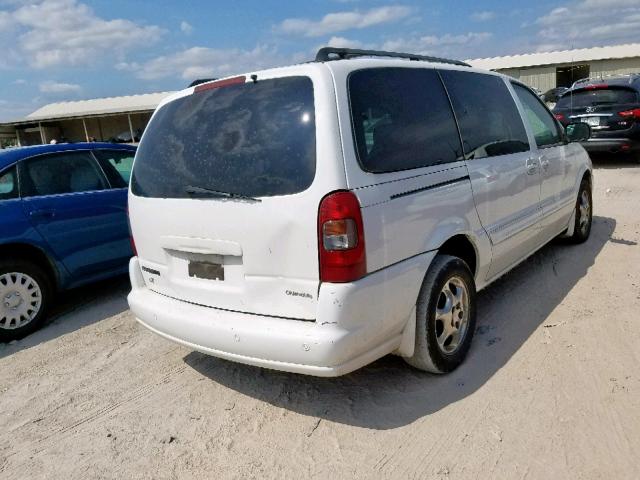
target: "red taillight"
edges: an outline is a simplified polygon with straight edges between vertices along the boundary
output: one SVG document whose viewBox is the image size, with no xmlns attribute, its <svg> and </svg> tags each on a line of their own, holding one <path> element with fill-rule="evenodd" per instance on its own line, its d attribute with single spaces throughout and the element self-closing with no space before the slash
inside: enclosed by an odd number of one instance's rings
<svg viewBox="0 0 640 480">
<path fill-rule="evenodd" d="M 196 93 L 204 91 L 223 87 L 238 84 L 245 83 L 247 77 L 243 76 L 235 77 L 223 80 L 210 82 L 198 85 L 194 89 L 194 93 Z"/>
<path fill-rule="evenodd" d="M 588 85 L 583 89 L 587 90 L 604 89 L 608 89 L 610 85 L 606 84 L 590 84 L 592 85 Z"/>
<path fill-rule="evenodd" d="M 355 195 L 348 191 L 338 191 L 325 196 L 320 204 L 318 218 L 318 240 L 320 280 L 324 282 L 330 282 L 341 283 L 354 281 L 366 275 L 366 261 L 364 231 L 360 205 Z"/>
<path fill-rule="evenodd" d="M 640 119 L 640 107 L 639 109 L 634 109 L 620 112 L 617 114 L 624 118 L 631 119 Z"/>
<path fill-rule="evenodd" d="M 563 114 L 559 113 L 555 114 L 554 113 L 554 117 L 559 121 L 563 121 L 565 118 Z"/>
<path fill-rule="evenodd" d="M 126 210 L 127 215 L 127 219 L 129 234 L 130 243 L 133 253 L 134 256 L 137 256 L 137 250 L 133 236 L 130 222 L 129 211 L 128 206 Z"/>
</svg>

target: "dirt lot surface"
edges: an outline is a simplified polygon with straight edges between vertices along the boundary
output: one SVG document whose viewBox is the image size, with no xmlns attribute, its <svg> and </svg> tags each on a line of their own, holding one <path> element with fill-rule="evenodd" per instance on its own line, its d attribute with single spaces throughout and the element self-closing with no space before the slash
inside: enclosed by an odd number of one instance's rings
<svg viewBox="0 0 640 480">
<path fill-rule="evenodd" d="M 0 475 L 1 479 L 138 478 L 235 478 L 606 479 L 637 479 L 640 469 L 640 196 L 640 166 L 600 163 L 595 171 L 595 214 L 591 240 L 581 246 L 549 245 L 479 296 L 479 327 L 467 362 L 448 376 L 433 376 L 413 370 L 392 355 L 346 377 L 322 379 L 258 369 L 208 357 L 165 341 L 137 325 L 126 308 L 127 279 L 120 279 L 67 294 L 52 321 L 44 329 L 17 343 L 0 346 Z"/>
</svg>

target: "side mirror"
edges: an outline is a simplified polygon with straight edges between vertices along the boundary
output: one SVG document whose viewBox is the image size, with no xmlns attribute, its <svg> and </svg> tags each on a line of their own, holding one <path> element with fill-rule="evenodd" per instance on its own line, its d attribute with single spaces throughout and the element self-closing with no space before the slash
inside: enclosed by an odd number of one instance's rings
<svg viewBox="0 0 640 480">
<path fill-rule="evenodd" d="M 577 122 L 568 124 L 565 129 L 566 135 L 570 142 L 582 142 L 588 140 L 591 136 L 591 127 L 587 124 L 583 122 Z"/>
</svg>

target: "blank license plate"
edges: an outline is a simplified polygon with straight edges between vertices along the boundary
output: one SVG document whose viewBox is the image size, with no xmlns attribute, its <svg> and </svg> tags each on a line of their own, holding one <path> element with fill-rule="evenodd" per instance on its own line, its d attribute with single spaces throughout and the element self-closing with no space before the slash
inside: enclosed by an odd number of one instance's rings
<svg viewBox="0 0 640 480">
<path fill-rule="evenodd" d="M 224 269 L 223 265 L 209 262 L 190 261 L 188 265 L 188 273 L 190 277 L 212 280 L 224 280 Z"/>
<path fill-rule="evenodd" d="M 586 123 L 591 126 L 599 126 L 600 124 L 600 117 L 582 117 L 582 122 L 585 123 Z"/>
</svg>

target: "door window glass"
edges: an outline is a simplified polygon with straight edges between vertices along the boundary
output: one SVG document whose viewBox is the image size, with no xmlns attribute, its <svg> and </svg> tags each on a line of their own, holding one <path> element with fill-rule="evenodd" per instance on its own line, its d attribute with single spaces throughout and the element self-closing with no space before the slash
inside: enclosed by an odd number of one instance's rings
<svg viewBox="0 0 640 480">
<path fill-rule="evenodd" d="M 94 150 L 93 152 L 98 160 L 112 187 L 113 188 L 126 188 L 129 184 L 135 152 L 134 151 L 110 150 Z"/>
<path fill-rule="evenodd" d="M 447 163 L 462 160 L 462 149 L 452 110 L 441 82 L 435 70 L 400 68 L 360 69 L 349 76 L 349 91 L 353 126 L 359 160 L 364 170 L 377 173 L 397 171 Z"/>
<path fill-rule="evenodd" d="M 536 96 L 526 88 L 517 84 L 513 84 L 514 89 L 524 108 L 526 118 L 533 132 L 537 146 L 540 147 L 555 145 L 562 142 L 562 136 L 560 130 L 551 114 Z"/>
<path fill-rule="evenodd" d="M 528 151 L 529 145 L 525 128 L 513 98 L 502 78 L 492 75 L 461 71 L 443 70 L 441 74 L 451 99 L 461 132 L 466 159 L 490 157 Z"/>
<path fill-rule="evenodd" d="M 107 183 L 93 157 L 87 152 L 65 152 L 61 153 L 31 158 L 21 162 L 21 182 L 23 197 L 52 195 L 101 190 L 107 188 Z"/>
<path fill-rule="evenodd" d="M 16 173 L 16 168 L 12 167 L 7 171 L 0 173 L 0 200 L 10 199 L 18 197 L 18 187 Z"/>
</svg>

